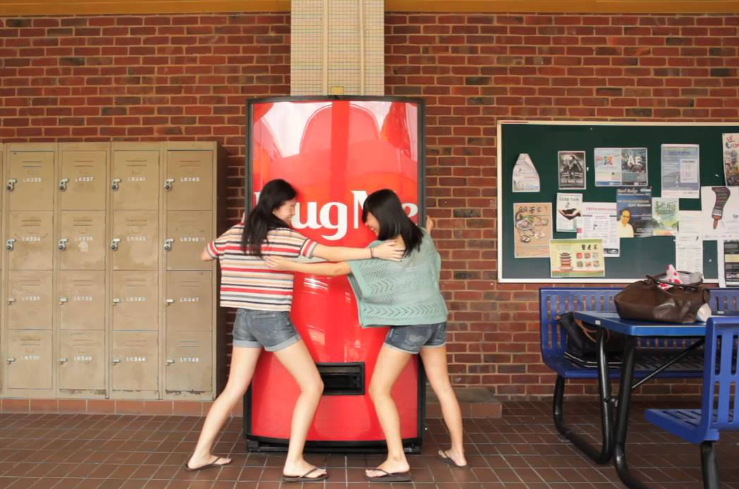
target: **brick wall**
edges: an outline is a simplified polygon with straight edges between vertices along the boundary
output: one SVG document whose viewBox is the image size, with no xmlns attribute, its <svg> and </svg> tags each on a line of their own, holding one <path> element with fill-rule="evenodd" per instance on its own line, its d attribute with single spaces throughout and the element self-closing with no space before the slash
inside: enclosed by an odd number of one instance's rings
<svg viewBox="0 0 739 489">
<path fill-rule="evenodd" d="M 428 205 L 438 222 L 438 243 L 445 260 L 444 288 L 451 312 L 450 368 L 456 385 L 487 387 L 500 396 L 538 396 L 550 393 L 554 376 L 540 363 L 537 315 L 537 285 L 497 285 L 496 278 L 496 120 L 526 118 L 704 121 L 735 120 L 739 115 L 738 16 L 403 14 L 386 14 L 386 94 L 420 96 L 427 100 Z M 229 215 L 233 220 L 240 214 L 243 200 L 244 102 L 247 97 L 289 94 L 289 14 L 218 14 L 214 15 L 58 17 L 0 19 L 0 141 L 62 141 L 196 139 L 221 141 L 228 153 Z M 663 384 L 648 385 L 646 394 L 697 393 L 696 384 Z M 570 391 L 586 392 L 582 383 Z"/>
</svg>

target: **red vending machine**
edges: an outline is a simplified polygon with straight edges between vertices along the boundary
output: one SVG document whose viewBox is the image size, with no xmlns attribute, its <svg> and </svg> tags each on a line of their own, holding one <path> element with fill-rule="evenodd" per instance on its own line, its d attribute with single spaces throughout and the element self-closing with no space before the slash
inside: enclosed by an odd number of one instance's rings
<svg viewBox="0 0 739 489">
<path fill-rule="evenodd" d="M 382 188 L 391 188 L 399 195 L 410 217 L 417 222 L 424 222 L 424 108 L 422 100 L 390 97 L 293 97 L 250 100 L 247 106 L 247 209 L 255 204 L 260 190 L 267 181 L 283 177 L 300 192 L 293 227 L 308 237 L 328 245 L 365 246 L 376 237 L 362 222 L 361 211 L 364 200 L 369 193 Z M 368 392 L 369 382 L 388 328 L 363 328 L 359 325 L 355 297 L 346 277 L 327 277 L 296 274 L 292 318 L 321 372 L 325 390 L 308 437 L 307 448 L 311 450 L 364 451 L 385 450 L 384 436 Z M 250 451 L 286 450 L 292 413 L 299 391 L 297 384 L 271 353 L 263 352 L 244 402 L 245 433 Z M 418 358 L 414 358 L 400 377 L 393 392 L 400 414 L 403 439 L 408 452 L 419 452 L 425 427 L 425 378 Z"/>
</svg>

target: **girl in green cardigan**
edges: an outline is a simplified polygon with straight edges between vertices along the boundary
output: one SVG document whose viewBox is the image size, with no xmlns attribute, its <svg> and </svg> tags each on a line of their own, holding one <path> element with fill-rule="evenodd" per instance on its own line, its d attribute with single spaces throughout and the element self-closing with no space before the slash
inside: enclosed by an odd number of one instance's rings
<svg viewBox="0 0 739 489">
<path fill-rule="evenodd" d="M 409 465 L 403 449 L 398 411 L 391 394 L 393 386 L 413 354 L 420 354 L 430 384 L 440 401 L 444 419 L 451 434 L 451 449 L 439 451 L 438 457 L 447 464 L 458 467 L 467 467 L 467 462 L 464 455 L 462 417 L 458 401 L 449 380 L 446 350 L 446 322 L 448 313 L 439 285 L 440 257 L 429 234 L 418 227 L 408 218 L 397 195 L 392 190 L 384 189 L 370 194 L 363 205 L 363 221 L 380 238 L 369 246 L 375 247 L 385 240 L 393 240 L 405 249 L 404 258 L 399 262 L 372 260 L 311 264 L 276 258 L 266 259 L 273 268 L 317 275 L 336 276 L 347 275 L 357 297 L 360 323 L 363 327 L 390 327 L 376 364 L 369 388 L 388 446 L 388 457 L 378 468 L 365 470 L 368 480 L 387 482 L 410 482 Z M 427 226 L 430 232 L 432 222 L 427 219 Z"/>
</svg>

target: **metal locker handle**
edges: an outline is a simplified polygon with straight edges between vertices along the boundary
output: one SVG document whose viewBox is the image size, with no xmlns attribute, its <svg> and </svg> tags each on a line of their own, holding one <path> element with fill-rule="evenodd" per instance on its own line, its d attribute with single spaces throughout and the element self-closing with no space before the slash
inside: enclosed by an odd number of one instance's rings
<svg viewBox="0 0 739 489">
<path fill-rule="evenodd" d="M 67 297 L 61 297 L 59 300 L 60 305 L 62 305 L 69 301 Z"/>
<path fill-rule="evenodd" d="M 174 239 L 166 239 L 165 242 L 164 246 L 164 250 L 168 252 L 172 250 L 174 241 Z"/>
<path fill-rule="evenodd" d="M 119 298 L 115 298 L 114 297 L 113 302 L 114 307 L 115 305 L 120 303 L 121 301 L 121 299 Z"/>
<path fill-rule="evenodd" d="M 17 182 L 17 179 L 9 179 L 6 185 L 6 189 L 9 191 L 13 191 Z"/>
<path fill-rule="evenodd" d="M 112 362 L 114 365 L 119 363 L 122 361 L 118 358 L 114 358 L 112 361 Z"/>
<path fill-rule="evenodd" d="M 59 250 L 61 251 L 65 251 L 67 247 L 67 245 L 68 239 L 60 239 L 58 245 Z"/>
<path fill-rule="evenodd" d="M 166 304 L 169 305 L 174 303 L 176 301 L 173 299 L 166 299 Z"/>
<path fill-rule="evenodd" d="M 165 180 L 165 184 L 164 186 L 165 190 L 170 191 L 172 190 L 175 179 L 171 179 L 171 178 Z"/>
<path fill-rule="evenodd" d="M 59 360 L 58 360 L 60 364 L 64 364 L 62 363 L 68 362 L 68 358 L 59 358 Z"/>
<path fill-rule="evenodd" d="M 14 362 L 16 362 L 16 358 L 10 357 L 8 358 L 7 359 L 7 363 L 10 364 Z"/>
<path fill-rule="evenodd" d="M 16 239 L 8 239 L 6 243 L 6 249 L 9 251 L 13 251 L 16 241 Z"/>
<path fill-rule="evenodd" d="M 166 360 L 166 364 L 169 365 L 174 364 L 175 362 L 175 360 L 171 358 L 167 358 Z"/>
<path fill-rule="evenodd" d="M 59 190 L 62 191 L 66 191 L 68 182 L 69 182 L 69 179 L 65 178 L 59 181 Z"/>
<path fill-rule="evenodd" d="M 113 179 L 111 186 L 111 188 L 114 192 L 115 191 L 119 190 L 121 181 L 121 179 Z"/>
<path fill-rule="evenodd" d="M 118 250 L 120 243 L 121 240 L 119 239 L 113 239 L 110 246 L 111 250 L 116 251 Z"/>
<path fill-rule="evenodd" d="M 16 299 L 14 298 L 9 297 L 8 300 L 8 304 L 12 304 L 14 303 Z"/>
</svg>

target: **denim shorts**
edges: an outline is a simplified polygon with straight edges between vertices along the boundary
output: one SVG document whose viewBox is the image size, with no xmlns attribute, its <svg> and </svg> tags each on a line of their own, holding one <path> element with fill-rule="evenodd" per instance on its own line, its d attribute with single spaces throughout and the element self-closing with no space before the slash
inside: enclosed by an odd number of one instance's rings
<svg viewBox="0 0 739 489">
<path fill-rule="evenodd" d="M 446 321 L 442 323 L 412 326 L 395 326 L 391 327 L 386 337 L 385 345 L 412 354 L 418 354 L 422 348 L 435 347 L 440 347 L 446 345 L 447 328 Z"/>
<path fill-rule="evenodd" d="M 259 348 L 264 347 L 266 351 L 275 352 L 283 349 L 301 340 L 299 333 L 292 322 L 288 311 L 267 311 L 247 309 L 238 309 L 233 329 L 233 347 L 250 348 Z"/>
</svg>

